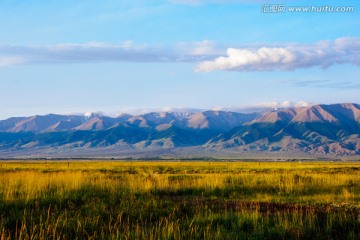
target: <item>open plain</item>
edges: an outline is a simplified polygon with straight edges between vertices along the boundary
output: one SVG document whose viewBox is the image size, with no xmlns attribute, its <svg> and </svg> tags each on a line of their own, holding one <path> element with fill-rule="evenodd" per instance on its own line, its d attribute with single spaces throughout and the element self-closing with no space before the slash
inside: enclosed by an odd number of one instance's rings
<svg viewBox="0 0 360 240">
<path fill-rule="evenodd" d="M 356 162 L 246 162 L 206 161 L 200 162 L 152 161 L 33 161 L 1 161 L 0 166 L 0 239 L 359 239 L 360 233 L 359 205 L 360 201 L 360 164 Z"/>
</svg>

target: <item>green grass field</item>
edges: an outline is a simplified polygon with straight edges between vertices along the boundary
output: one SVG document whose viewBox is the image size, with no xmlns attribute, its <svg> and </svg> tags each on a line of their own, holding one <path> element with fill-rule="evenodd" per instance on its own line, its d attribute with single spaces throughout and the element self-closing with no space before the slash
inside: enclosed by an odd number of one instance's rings
<svg viewBox="0 0 360 240">
<path fill-rule="evenodd" d="M 56 162 L 2 161 L 0 165 L 0 239 L 360 239 L 360 163 L 306 162 L 169 162 L 153 162 L 60 161 Z"/>
</svg>

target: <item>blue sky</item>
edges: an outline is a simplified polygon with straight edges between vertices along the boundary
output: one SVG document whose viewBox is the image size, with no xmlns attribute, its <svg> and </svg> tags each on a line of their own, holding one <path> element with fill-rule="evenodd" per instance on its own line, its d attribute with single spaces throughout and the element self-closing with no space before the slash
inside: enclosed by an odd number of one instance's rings
<svg viewBox="0 0 360 240">
<path fill-rule="evenodd" d="M 137 112 L 149 110 L 180 110 L 190 108 L 235 110 L 268 106 L 281 107 L 321 103 L 350 102 L 360 102 L 360 1 L 284 1 L 287 10 L 283 13 L 262 13 L 263 2 L 239 0 L 154 0 L 150 1 L 98 0 L 65 0 L 61 1 L 19 0 L 1 0 L 0 5 L 0 120 L 12 116 L 25 116 L 50 113 L 78 113 L 92 111 L 102 111 L 113 114 L 124 112 Z M 346 6 L 355 7 L 353 12 L 288 12 L 291 6 Z M 264 1 L 269 5 L 277 2 Z"/>
</svg>

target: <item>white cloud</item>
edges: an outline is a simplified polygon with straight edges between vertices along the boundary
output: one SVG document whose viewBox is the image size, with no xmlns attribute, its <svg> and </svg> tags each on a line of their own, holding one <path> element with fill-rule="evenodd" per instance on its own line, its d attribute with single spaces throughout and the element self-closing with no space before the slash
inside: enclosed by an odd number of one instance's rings
<svg viewBox="0 0 360 240">
<path fill-rule="evenodd" d="M 154 112 L 160 113 L 165 112 L 190 113 L 204 112 L 209 110 L 218 111 L 225 111 L 245 113 L 258 112 L 267 110 L 272 109 L 286 108 L 301 107 L 306 107 L 311 106 L 314 104 L 303 100 L 297 102 L 286 100 L 281 102 L 273 101 L 257 103 L 240 106 L 217 106 L 210 108 L 201 108 L 179 107 L 174 107 L 166 106 L 168 107 L 150 108 L 123 108 L 112 112 L 106 115 L 114 116 L 118 116 L 124 113 L 130 114 L 135 116 L 136 115 L 140 115 L 149 113 Z"/>
<path fill-rule="evenodd" d="M 293 102 L 288 100 L 286 100 L 282 102 L 273 101 L 269 102 L 263 102 L 252 105 L 251 107 L 256 108 L 274 108 L 272 109 L 278 108 L 282 108 L 301 107 L 306 107 L 311 106 L 311 103 L 307 102 L 303 100 L 297 102 Z"/>
<path fill-rule="evenodd" d="M 116 116 L 118 116 L 125 113 L 130 114 L 135 116 L 154 112 L 161 113 L 166 112 L 185 113 L 195 113 L 205 111 L 208 109 L 203 109 L 184 107 L 160 107 L 158 108 L 123 108 L 119 110 L 115 111 L 107 115 Z"/>
<path fill-rule="evenodd" d="M 281 102 L 275 101 L 263 102 L 246 105 L 238 106 L 232 106 L 222 107 L 220 106 L 214 107 L 210 110 L 219 111 L 227 111 L 245 113 L 258 112 L 267 110 L 272 109 L 284 108 L 303 107 L 307 107 L 313 105 L 312 103 L 308 102 L 307 102 L 303 100 L 296 102 L 288 100 L 286 100 Z"/>
<path fill-rule="evenodd" d="M 192 55 L 205 55 L 218 54 L 219 52 L 220 51 L 216 50 L 214 42 L 206 40 L 200 42 L 196 42 L 195 41 L 194 46 L 190 53 Z"/>
<path fill-rule="evenodd" d="M 194 57 L 199 56 L 208 58 L 210 60 L 212 55 L 212 57 L 216 56 L 220 56 L 225 53 L 225 51 L 216 46 L 215 42 L 214 41 L 206 40 L 202 40 L 204 41 L 191 42 L 189 43 L 185 42 L 181 42 L 176 45 L 176 50 L 181 54 Z"/>
<path fill-rule="evenodd" d="M 100 42 L 92 42 L 80 44 L 71 43 L 45 46 L 0 46 L 0 67 L 5 66 L 23 64 L 46 64 L 50 63 L 54 64 L 73 63 L 111 62 L 197 62 L 203 60 L 208 60 L 221 55 L 216 53 L 213 42 L 206 40 L 205 41 L 183 44 L 178 45 L 183 47 L 181 48 L 177 47 L 169 48 L 159 45 L 150 46 L 145 44 L 136 44 L 131 41 L 126 41 L 119 44 L 112 44 Z"/>
<path fill-rule="evenodd" d="M 100 42 L 92 42 L 80 44 L 75 44 L 71 43 L 46 46 L 0 46 L 0 67 L 23 64 L 58 64 L 112 62 L 194 62 L 199 63 L 195 70 L 199 72 L 207 72 L 223 70 L 230 71 L 265 71 L 280 70 L 287 71 L 301 68 L 318 67 L 325 68 L 337 64 L 351 64 L 360 66 L 360 37 L 349 37 L 345 38 L 340 38 L 333 41 L 321 41 L 314 44 L 284 44 L 281 46 L 261 46 L 257 47 L 253 45 L 241 48 L 228 48 L 226 52 L 225 48 L 217 46 L 214 42 L 209 40 L 187 43 L 180 43 L 170 47 L 166 47 L 162 45 L 156 45 L 136 44 L 131 41 L 127 41 L 117 44 L 112 44 Z"/>
<path fill-rule="evenodd" d="M 312 105 L 308 102 L 301 100 L 303 101 L 300 101 L 294 104 L 295 107 L 308 107 Z"/>
<path fill-rule="evenodd" d="M 313 44 L 287 44 L 287 46 L 277 47 L 241 48 L 228 48 L 227 52 L 227 56 L 215 58 L 214 60 L 201 62 L 197 67 L 195 71 L 202 72 L 208 72 L 221 70 L 240 71 L 251 71 L 294 70 L 300 68 L 319 67 L 326 68 L 332 65 L 346 63 L 360 66 L 360 37 L 349 37 L 347 38 L 340 38 L 333 41 L 323 41 Z"/>
<path fill-rule="evenodd" d="M 244 70 L 270 70 L 277 66 L 282 64 L 286 65 L 294 61 L 295 55 L 290 51 L 286 49 L 282 48 L 266 48 L 264 47 L 257 50 L 238 49 L 232 48 L 228 48 L 227 53 L 228 57 L 219 57 L 212 61 L 207 61 L 202 63 L 198 65 L 197 71 L 202 72 L 206 72 L 218 70 L 227 70 L 231 69 Z"/>
<path fill-rule="evenodd" d="M 71 43 L 46 46 L 0 46 L 0 59 L 8 65 L 26 64 L 57 63 L 73 63 L 96 62 L 132 61 L 137 62 L 160 61 L 166 61 L 165 55 L 155 49 L 150 49 L 142 45 L 136 45 L 129 41 L 117 45 L 99 42 L 93 42 L 81 44 L 75 44 Z M 1 66 L 6 66 L 3 63 Z"/>
<path fill-rule="evenodd" d="M 6 66 L 22 64 L 24 61 L 24 59 L 20 57 L 14 56 L 3 56 L 1 57 L 0 55 L 0 67 L 4 67 Z"/>
</svg>

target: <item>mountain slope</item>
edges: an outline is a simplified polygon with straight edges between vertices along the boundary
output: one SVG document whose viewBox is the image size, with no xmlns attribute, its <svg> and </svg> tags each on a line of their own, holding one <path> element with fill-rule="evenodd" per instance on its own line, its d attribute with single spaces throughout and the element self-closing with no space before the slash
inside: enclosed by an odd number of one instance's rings
<svg viewBox="0 0 360 240">
<path fill-rule="evenodd" d="M 117 123 L 117 120 L 113 118 L 103 116 L 100 116 L 92 118 L 85 122 L 80 125 L 73 127 L 75 131 L 76 130 L 101 130 L 106 129 L 112 126 L 116 123 Z"/>
<path fill-rule="evenodd" d="M 186 125 L 188 128 L 199 129 L 210 129 L 222 131 L 230 130 L 232 128 L 240 125 L 246 122 L 256 119 L 261 114 L 255 113 L 245 114 L 232 112 L 216 111 L 204 111 L 206 112 L 197 113 L 190 115 L 186 121 Z"/>
<path fill-rule="evenodd" d="M 53 125 L 55 130 L 56 129 L 56 125 L 61 125 L 63 121 L 64 122 L 71 122 L 82 123 L 83 120 L 81 116 L 69 116 L 53 114 L 47 114 L 49 115 L 41 116 L 34 116 L 26 118 L 24 118 L 20 121 L 17 121 L 13 127 L 7 130 L 7 132 L 38 132 L 43 131 L 49 129 L 50 129 Z M 71 124 L 70 124 L 72 126 L 76 126 Z"/>
<path fill-rule="evenodd" d="M 7 132 L 11 129 L 15 127 L 18 123 L 26 119 L 26 117 L 12 117 L 5 120 L 0 121 L 0 132 Z"/>
</svg>

